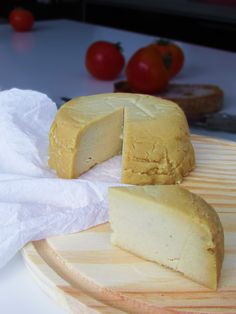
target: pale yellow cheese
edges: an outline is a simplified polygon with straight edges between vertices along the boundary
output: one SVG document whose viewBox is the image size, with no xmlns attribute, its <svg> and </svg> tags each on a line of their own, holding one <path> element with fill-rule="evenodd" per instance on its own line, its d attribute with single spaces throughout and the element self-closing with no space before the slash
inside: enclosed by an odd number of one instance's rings
<svg viewBox="0 0 236 314">
<path fill-rule="evenodd" d="M 49 166 L 56 170 L 58 176 L 65 178 L 76 178 L 94 166 L 122 152 L 122 165 L 121 182 L 132 184 L 167 184 L 179 182 L 194 168 L 195 161 L 193 148 L 191 144 L 188 125 L 183 111 L 174 103 L 157 97 L 137 94 L 117 93 L 113 94 L 102 94 L 75 98 L 64 105 L 58 112 L 50 130 L 49 159 Z"/>
<path fill-rule="evenodd" d="M 224 235 L 222 226 L 219 218 L 215 210 L 200 197 L 176 185 L 160 185 L 158 186 L 114 187 L 109 189 L 109 214 L 112 231 L 112 243 L 145 259 L 156 262 L 169 268 L 182 273 L 185 276 L 201 284 L 213 289 L 217 289 L 217 285 L 220 275 L 224 252 Z"/>
</svg>

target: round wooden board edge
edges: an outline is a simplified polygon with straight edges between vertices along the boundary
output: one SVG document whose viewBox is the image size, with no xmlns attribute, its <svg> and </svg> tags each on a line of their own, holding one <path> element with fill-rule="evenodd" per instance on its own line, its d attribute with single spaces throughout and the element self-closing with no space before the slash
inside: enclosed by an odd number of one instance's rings
<svg viewBox="0 0 236 314">
<path fill-rule="evenodd" d="M 203 142 L 210 142 L 216 144 L 220 144 L 226 146 L 234 146 L 232 147 L 236 148 L 236 142 L 232 140 L 224 139 L 217 137 L 212 137 L 204 135 L 202 135 L 195 133 L 190 133 L 191 141 L 199 141 L 203 140 Z"/>
<path fill-rule="evenodd" d="M 46 244 L 46 240 L 41 240 L 37 241 L 34 241 L 27 244 L 22 248 L 21 253 L 26 267 L 42 291 L 52 299 L 56 304 L 69 313 L 101 314 L 105 312 L 98 309 L 106 308 L 106 304 L 101 304 L 99 301 L 95 300 L 86 294 L 82 291 L 78 289 L 71 287 L 69 283 L 65 282 L 62 284 L 58 284 L 57 280 L 64 281 L 60 276 L 48 263 L 46 259 L 43 258 L 36 247 L 35 243 L 42 244 L 44 241 Z M 110 312 L 104 311 L 108 314 Z M 72 295 L 69 293 L 72 292 Z"/>
<path fill-rule="evenodd" d="M 47 265 L 55 271 L 61 278 L 67 282 L 69 289 L 63 289 L 64 293 L 68 292 L 75 298 L 79 297 L 81 300 L 81 292 L 95 304 L 95 308 L 101 309 L 100 312 L 91 312 L 90 308 L 86 308 L 85 314 L 96 313 L 106 313 L 121 314 L 125 313 L 148 314 L 191 314 L 194 312 L 173 310 L 166 306 L 162 307 L 152 305 L 144 301 L 137 300 L 111 288 L 103 287 L 91 279 L 78 272 L 75 272 L 51 246 L 47 240 L 34 241 L 33 244 L 37 252 Z M 78 305 L 73 313 L 78 313 Z M 108 222 L 98 226 L 107 226 Z M 96 226 L 90 229 L 99 227 Z M 85 304 L 87 306 L 86 301 Z"/>
</svg>

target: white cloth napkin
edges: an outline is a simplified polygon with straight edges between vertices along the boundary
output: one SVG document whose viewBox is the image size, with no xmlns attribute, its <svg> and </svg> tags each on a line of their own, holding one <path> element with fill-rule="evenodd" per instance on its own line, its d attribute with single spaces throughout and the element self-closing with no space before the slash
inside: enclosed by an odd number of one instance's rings
<svg viewBox="0 0 236 314">
<path fill-rule="evenodd" d="M 0 267 L 4 266 L 27 242 L 45 238 L 49 236 L 80 231 L 108 220 L 107 205 L 107 188 L 112 185 L 119 185 L 121 161 L 120 155 L 95 167 L 78 179 L 71 180 L 59 179 L 52 170 L 48 168 L 47 162 L 48 156 L 48 133 L 57 110 L 56 104 L 51 101 L 46 95 L 35 91 L 27 90 L 12 89 L 0 92 Z"/>
</svg>

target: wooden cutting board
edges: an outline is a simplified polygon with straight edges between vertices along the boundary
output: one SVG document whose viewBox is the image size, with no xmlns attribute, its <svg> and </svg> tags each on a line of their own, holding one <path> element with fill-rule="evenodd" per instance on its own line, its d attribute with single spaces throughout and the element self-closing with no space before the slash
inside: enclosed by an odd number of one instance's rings
<svg viewBox="0 0 236 314">
<path fill-rule="evenodd" d="M 197 167 L 184 181 L 181 185 L 200 195 L 207 201 L 214 206 L 219 215 L 223 225 L 225 234 L 225 257 L 218 290 L 212 291 L 185 278 L 180 274 L 160 266 L 158 264 L 146 261 L 116 247 L 112 247 L 110 243 L 110 231 L 109 224 L 104 224 L 79 233 L 54 237 L 28 244 L 22 251 L 27 265 L 36 279 L 43 289 L 70 312 L 75 313 L 105 313 L 109 314 L 128 313 L 150 314 L 155 313 L 162 314 L 181 313 L 236 313 L 236 143 L 229 142 L 200 136 L 192 136 L 194 146 L 196 154 Z"/>
</svg>

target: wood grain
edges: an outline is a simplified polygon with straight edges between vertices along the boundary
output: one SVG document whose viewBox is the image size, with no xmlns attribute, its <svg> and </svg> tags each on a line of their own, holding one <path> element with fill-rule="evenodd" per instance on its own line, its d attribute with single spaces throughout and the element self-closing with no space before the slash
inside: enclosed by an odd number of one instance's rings
<svg viewBox="0 0 236 314">
<path fill-rule="evenodd" d="M 104 224 L 79 233 L 54 237 L 28 244 L 22 251 L 27 265 L 40 285 L 53 299 L 58 301 L 65 308 L 73 313 L 138 313 L 142 314 L 151 313 L 165 314 L 178 313 L 188 314 L 193 313 L 236 313 L 236 147 L 235 143 L 199 136 L 191 136 L 196 153 L 197 167 L 184 181 L 182 185 L 195 193 L 199 194 L 215 208 L 219 215 L 223 225 L 225 234 L 225 257 L 218 290 L 212 291 L 184 277 L 180 274 L 137 257 L 110 244 L 110 231 L 109 224 Z"/>
</svg>

